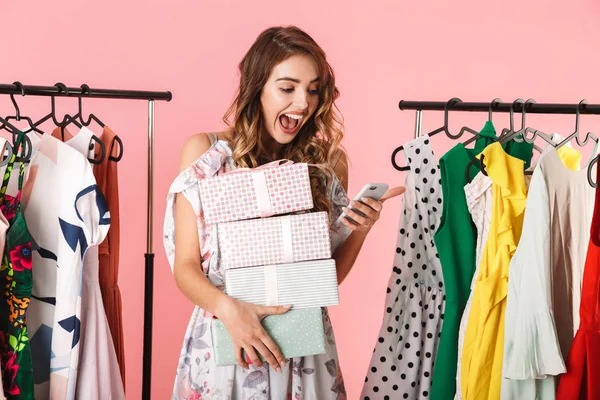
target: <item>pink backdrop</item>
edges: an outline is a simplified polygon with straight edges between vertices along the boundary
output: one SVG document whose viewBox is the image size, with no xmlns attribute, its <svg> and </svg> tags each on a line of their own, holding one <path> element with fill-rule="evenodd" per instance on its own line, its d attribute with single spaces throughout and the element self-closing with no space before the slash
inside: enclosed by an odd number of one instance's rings
<svg viewBox="0 0 600 400">
<path fill-rule="evenodd" d="M 292 6 L 277 1 L 127 1 L 78 2 L 62 0 L 50 2 L 1 1 L 0 43 L 4 52 L 0 66 L 0 82 L 51 85 L 60 80 L 71 87 L 86 83 L 93 87 L 173 91 L 172 103 L 156 103 L 156 167 L 154 247 L 156 258 L 153 376 L 153 399 L 169 399 L 182 340 L 192 306 L 178 291 L 167 264 L 161 241 L 165 194 L 177 171 L 181 144 L 192 133 L 221 129 L 220 118 L 234 94 L 237 64 L 259 32 L 270 25 L 296 24 L 309 32 L 323 46 L 334 68 L 342 95 L 339 104 L 346 121 L 346 146 L 351 157 L 350 192 L 351 197 L 369 180 L 401 185 L 404 176 L 392 168 L 389 157 L 394 148 L 413 136 L 414 112 L 398 110 L 398 100 L 446 100 L 455 95 L 469 101 L 490 101 L 497 96 L 509 102 L 518 97 L 533 97 L 539 102 L 577 102 L 583 97 L 600 104 L 598 40 L 600 33 L 600 5 L 595 0 L 482 2 L 477 0 L 454 2 L 377 1 L 374 7 L 363 1 L 307 1 Z M 121 286 L 124 306 L 128 399 L 141 398 L 142 320 L 145 237 L 146 157 L 146 103 L 96 100 L 84 102 L 84 109 L 95 113 L 124 139 L 126 153 L 120 165 L 122 236 Z M 368 239 L 351 275 L 341 287 L 341 306 L 331 309 L 350 400 L 358 397 L 382 317 L 385 291 L 393 260 L 400 204 L 397 198 L 386 205 L 382 219 Z M 531 116 L 527 121 L 538 128 L 566 134 L 574 130 L 574 118 Z M 37 119 L 49 112 L 49 98 L 18 99 L 24 114 Z M 451 127 L 455 130 L 467 122 L 474 128 L 482 126 L 487 115 L 451 114 Z M 424 132 L 441 126 L 441 112 L 424 113 Z M 58 99 L 58 112 L 76 113 L 76 99 Z M 0 115 L 13 114 L 8 96 L 0 96 Z M 598 118 L 584 116 L 581 129 L 597 129 Z M 437 136 L 434 145 L 439 154 L 451 144 Z M 500 125 L 509 120 L 505 114 L 494 119 Z"/>
</svg>

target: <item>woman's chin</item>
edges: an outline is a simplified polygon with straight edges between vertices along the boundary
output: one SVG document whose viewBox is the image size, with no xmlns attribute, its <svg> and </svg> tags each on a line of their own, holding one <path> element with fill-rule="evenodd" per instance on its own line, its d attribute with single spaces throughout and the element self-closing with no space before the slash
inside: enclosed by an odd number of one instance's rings
<svg viewBox="0 0 600 400">
<path fill-rule="evenodd" d="M 280 130 L 278 130 L 274 138 L 276 142 L 277 142 L 281 145 L 284 145 L 288 144 L 293 141 L 296 136 L 297 136 L 297 132 L 292 134 L 286 133 Z"/>
</svg>

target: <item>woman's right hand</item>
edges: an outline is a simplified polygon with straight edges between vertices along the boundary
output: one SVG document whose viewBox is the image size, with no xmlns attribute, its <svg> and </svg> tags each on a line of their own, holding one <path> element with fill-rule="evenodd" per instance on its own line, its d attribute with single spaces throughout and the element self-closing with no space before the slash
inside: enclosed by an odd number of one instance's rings
<svg viewBox="0 0 600 400">
<path fill-rule="evenodd" d="M 291 306 L 260 306 L 240 301 L 228 296 L 224 296 L 215 309 L 215 315 L 222 321 L 232 340 L 237 363 L 244 369 L 248 369 L 248 364 L 242 355 L 242 349 L 256 367 L 262 367 L 263 363 L 256 351 L 262 355 L 267 363 L 279 373 L 285 366 L 285 358 L 278 347 L 262 326 L 261 320 L 268 315 L 285 314 Z"/>
</svg>

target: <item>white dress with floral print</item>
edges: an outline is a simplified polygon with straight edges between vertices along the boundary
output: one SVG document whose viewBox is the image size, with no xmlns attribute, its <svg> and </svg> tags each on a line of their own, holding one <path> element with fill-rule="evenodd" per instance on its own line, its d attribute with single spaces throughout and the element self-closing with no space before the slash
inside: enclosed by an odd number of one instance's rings
<svg viewBox="0 0 600 400">
<path fill-rule="evenodd" d="M 215 365 L 210 327 L 211 314 L 196 306 L 189 321 L 180 356 L 171 400 L 217 399 L 221 400 L 314 399 L 324 400 L 328 399 L 345 400 L 346 396 L 334 335 L 327 309 L 323 307 L 323 318 L 326 337 L 326 354 L 288 360 L 282 374 L 270 369 L 266 363 L 261 369 L 251 365 L 249 371 L 237 366 L 219 366 Z M 180 173 L 171 185 L 167 198 L 163 240 L 167 256 L 172 270 L 175 251 L 174 207 L 176 194 L 182 192 L 196 213 L 203 271 L 216 287 L 223 289 L 223 274 L 217 242 L 216 225 L 206 225 L 203 216 L 198 181 L 235 168 L 230 147 L 225 141 L 215 140 L 206 152 L 189 167 Z M 343 206 L 349 205 L 346 193 L 338 180 L 334 179 L 330 197 L 332 204 L 331 223 L 341 214 Z M 332 252 L 338 247 L 346 236 L 332 230 Z"/>
</svg>

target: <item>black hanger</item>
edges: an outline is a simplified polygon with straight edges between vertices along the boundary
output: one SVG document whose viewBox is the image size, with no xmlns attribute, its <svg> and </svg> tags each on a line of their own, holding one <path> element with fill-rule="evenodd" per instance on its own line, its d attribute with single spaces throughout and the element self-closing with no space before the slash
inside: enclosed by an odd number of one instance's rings
<svg viewBox="0 0 600 400">
<path fill-rule="evenodd" d="M 76 119 L 79 113 L 74 116 L 68 115 L 70 114 L 65 114 L 62 121 L 58 121 L 56 117 L 55 100 L 55 96 L 51 96 L 51 111 L 50 116 L 52 119 L 56 126 L 60 127 L 61 131 L 61 138 L 64 143 L 64 130 L 66 126 L 72 123 L 81 129 L 82 125 L 78 123 Z M 93 164 L 101 164 L 105 157 L 106 151 L 103 143 L 96 135 L 92 135 L 91 140 L 97 142 L 101 150 L 99 159 L 92 158 L 88 158 L 88 161 Z M 65 84 L 59 82 L 54 85 L 59 89 L 59 92 L 63 92 L 68 95 L 68 89 Z M 90 143 L 90 150 L 93 149 L 93 145 L 94 144 Z M 81 103 L 78 104 L 81 106 Z M 81 111 L 81 107 L 79 111 Z"/>
<path fill-rule="evenodd" d="M 587 176 L 589 184 L 595 189 L 599 188 L 598 182 L 594 182 L 592 174 L 593 166 L 598 162 L 600 155 L 600 154 L 598 154 L 591 160 L 588 166 L 587 171 Z"/>
<path fill-rule="evenodd" d="M 579 132 L 580 110 L 583 109 L 588 103 L 586 99 L 580 101 L 577 107 L 576 112 L 576 116 L 575 131 L 558 144 L 557 147 L 558 148 L 562 146 L 568 142 L 573 138 L 575 138 L 577 143 L 579 147 L 583 147 L 587 144 L 590 139 L 598 143 L 599 139 L 591 132 L 587 133 L 585 138 L 582 142 L 579 137 Z"/>
<path fill-rule="evenodd" d="M 82 97 L 78 97 L 78 108 L 79 106 L 78 115 L 80 120 L 82 124 L 86 127 L 90 125 L 92 120 L 96 121 L 103 129 L 106 125 L 98 118 L 93 114 L 90 113 L 88 117 L 87 121 L 83 121 L 82 102 Z M 91 93 L 90 87 L 86 84 L 81 84 L 82 94 L 85 94 L 90 95 Z"/>
<path fill-rule="evenodd" d="M 39 129 L 37 129 L 30 117 L 25 116 L 21 116 L 20 109 L 14 97 L 14 94 L 11 93 L 10 96 L 11 101 L 15 109 L 15 116 L 10 116 L 4 117 L 5 121 L 14 120 L 19 121 L 24 120 L 28 123 L 32 130 L 42 133 Z M 22 83 L 18 81 L 13 83 L 21 93 L 22 96 L 25 96 L 25 91 L 24 87 Z M 4 128 L 4 123 L 0 128 L 0 129 Z M 14 131 L 13 136 L 17 134 Z"/>
<path fill-rule="evenodd" d="M 510 122 L 510 129 L 503 129 L 503 135 L 500 136 L 499 140 L 501 144 L 507 143 L 508 141 L 513 140 L 517 142 L 526 142 L 532 144 L 534 149 L 541 153 L 543 150 L 534 143 L 536 136 L 542 137 L 549 145 L 555 146 L 555 144 L 552 140 L 551 136 L 544 133 L 533 128 L 526 127 L 526 110 L 528 105 L 535 103 L 535 100 L 531 98 L 524 102 L 524 104 L 522 99 L 518 99 L 511 105 Z M 514 107 L 516 103 L 523 103 L 521 111 L 522 115 L 521 124 L 521 128 L 515 132 L 514 127 Z M 528 140 L 526 136 L 527 132 L 536 132 L 532 138 Z M 521 138 L 517 137 L 521 134 Z M 526 174 L 530 174 L 530 172 L 526 172 Z"/>
<path fill-rule="evenodd" d="M 109 159 L 110 161 L 119 162 L 121 159 L 123 155 L 123 143 L 119 136 L 115 135 L 112 141 L 111 142 Z M 119 151 L 120 149 L 118 156 L 114 157 L 112 154 L 115 142 L 117 142 L 119 146 Z"/>
<path fill-rule="evenodd" d="M 448 126 L 448 122 L 449 108 L 453 105 L 462 101 L 458 98 L 451 98 L 446 104 L 444 111 L 444 122 L 443 126 L 433 131 L 426 134 L 427 136 L 431 137 L 441 132 L 445 132 L 448 137 L 452 139 L 458 139 L 462 134 L 462 129 L 460 134 L 456 136 L 452 135 L 449 131 Z M 394 150 L 391 158 L 392 164 L 396 170 L 403 171 L 411 170 L 409 166 L 400 166 L 396 163 L 395 159 L 398 153 L 403 150 L 403 146 L 401 145 Z"/>
<path fill-rule="evenodd" d="M 30 160 L 32 153 L 32 145 L 30 140 L 28 136 L 24 135 L 22 142 L 22 151 L 21 156 L 15 156 L 15 162 L 27 162 Z M 16 135 L 21 131 L 6 120 L 0 116 L 0 128 L 8 131 L 12 133 L 14 138 L 16 139 Z M 10 153 L 8 158 L 0 160 L 0 166 L 6 165 L 14 153 L 18 152 L 19 149 L 14 149 L 14 142 L 9 151 Z M 25 155 L 22 153 L 25 152 Z"/>
<path fill-rule="evenodd" d="M 500 143 L 504 143 L 512 138 L 517 135 L 523 130 L 524 124 L 525 107 L 523 107 L 523 115 L 522 124 L 521 128 L 517 131 L 514 130 L 514 108 L 517 103 L 524 103 L 523 99 L 518 98 L 511 104 L 510 109 L 510 128 L 506 128 L 502 130 L 502 135 L 498 138 Z M 480 159 L 475 156 L 467 165 L 465 172 L 465 177 L 467 182 L 470 183 L 472 181 L 469 173 L 472 166 L 477 164 L 477 166 L 483 174 L 487 176 L 487 173 L 485 169 L 484 159 L 484 155 L 482 154 Z M 492 103 L 490 109 L 490 111 L 492 107 Z"/>
<path fill-rule="evenodd" d="M 492 108 L 497 104 L 503 103 L 502 102 L 501 98 L 496 98 L 490 103 L 488 115 L 488 120 L 491 124 L 492 122 Z M 463 146 L 466 146 L 471 143 L 482 137 L 484 137 L 479 133 L 478 132 L 475 136 L 469 139 L 463 143 Z M 490 138 L 494 141 L 498 139 Z"/>
</svg>

